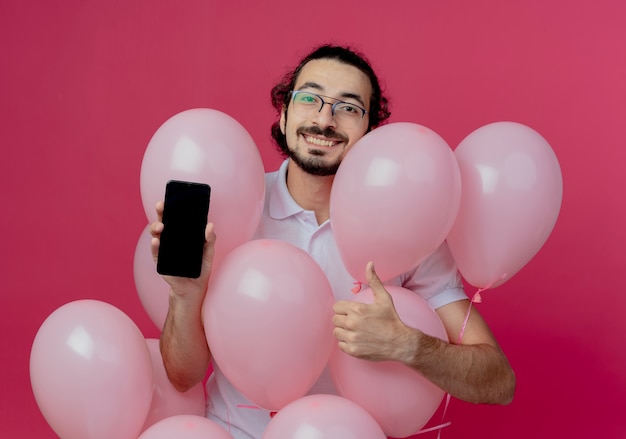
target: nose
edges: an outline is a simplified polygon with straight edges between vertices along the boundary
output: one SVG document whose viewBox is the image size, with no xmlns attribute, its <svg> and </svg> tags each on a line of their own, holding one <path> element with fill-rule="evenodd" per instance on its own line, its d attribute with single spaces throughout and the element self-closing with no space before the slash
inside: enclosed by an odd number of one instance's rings
<svg viewBox="0 0 626 439">
<path fill-rule="evenodd" d="M 332 103 L 324 102 L 315 117 L 314 122 L 323 127 L 336 126 L 336 124 L 332 110 Z"/>
</svg>

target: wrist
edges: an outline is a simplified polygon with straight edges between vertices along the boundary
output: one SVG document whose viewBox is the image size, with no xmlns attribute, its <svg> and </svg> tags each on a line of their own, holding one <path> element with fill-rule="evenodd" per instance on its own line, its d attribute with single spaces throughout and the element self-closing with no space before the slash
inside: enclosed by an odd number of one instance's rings
<svg viewBox="0 0 626 439">
<path fill-rule="evenodd" d="M 169 297 L 169 304 L 170 308 L 191 308 L 195 309 L 201 306 L 204 300 L 205 292 L 195 291 L 183 291 L 179 289 L 170 288 Z"/>
<path fill-rule="evenodd" d="M 408 341 L 406 344 L 406 348 L 400 361 L 410 367 L 414 368 L 424 362 L 423 359 L 428 357 L 435 347 L 436 339 L 417 329 L 409 328 L 410 331 Z"/>
<path fill-rule="evenodd" d="M 419 350 L 419 339 L 420 335 L 418 331 L 413 328 L 406 326 L 401 336 L 396 338 L 396 344 L 395 351 L 392 355 L 392 359 L 400 362 L 406 365 L 412 365 L 415 358 Z"/>
</svg>

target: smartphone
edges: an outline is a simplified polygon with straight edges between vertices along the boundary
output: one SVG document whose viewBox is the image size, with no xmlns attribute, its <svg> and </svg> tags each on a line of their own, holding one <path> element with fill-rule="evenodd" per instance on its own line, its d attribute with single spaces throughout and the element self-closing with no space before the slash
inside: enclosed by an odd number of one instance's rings
<svg viewBox="0 0 626 439">
<path fill-rule="evenodd" d="M 164 227 L 160 237 L 160 244 L 158 252 L 157 272 L 162 275 L 169 275 L 190 278 L 198 278 L 201 272 L 203 251 L 205 242 L 205 231 L 210 201 L 210 188 L 208 184 L 171 180 L 166 185 L 163 216 L 162 220 Z"/>
</svg>

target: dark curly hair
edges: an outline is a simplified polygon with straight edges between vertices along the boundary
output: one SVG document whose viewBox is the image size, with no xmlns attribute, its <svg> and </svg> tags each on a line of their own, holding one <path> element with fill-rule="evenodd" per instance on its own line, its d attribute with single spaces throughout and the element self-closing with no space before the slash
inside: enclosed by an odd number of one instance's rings
<svg viewBox="0 0 626 439">
<path fill-rule="evenodd" d="M 290 99 L 290 93 L 293 89 L 303 67 L 312 60 L 327 59 L 335 60 L 355 67 L 362 71 L 370 80 L 372 88 L 372 95 L 370 103 L 368 131 L 383 124 L 390 117 L 389 101 L 383 94 L 379 80 L 370 64 L 364 56 L 356 51 L 347 47 L 332 45 L 322 45 L 303 58 L 295 69 L 286 73 L 278 84 L 274 86 L 271 92 L 272 105 L 280 116 L 283 109 L 288 106 Z M 280 119 L 271 126 L 271 134 L 276 144 L 277 148 L 283 156 L 287 156 L 287 148 L 286 139 L 280 128 Z"/>
</svg>

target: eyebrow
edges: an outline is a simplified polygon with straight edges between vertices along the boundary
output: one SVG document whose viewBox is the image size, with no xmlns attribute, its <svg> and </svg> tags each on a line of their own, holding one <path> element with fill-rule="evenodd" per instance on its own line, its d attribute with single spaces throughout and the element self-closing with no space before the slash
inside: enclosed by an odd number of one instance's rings
<svg viewBox="0 0 626 439">
<path fill-rule="evenodd" d="M 358 101 L 365 108 L 365 104 L 361 96 L 355 93 L 347 92 L 343 92 L 345 93 L 340 94 L 340 98 L 336 98 L 329 96 L 323 96 L 328 97 L 334 99 L 340 100 L 351 99 Z M 306 82 L 300 86 L 298 90 L 302 90 L 304 88 L 310 88 L 323 93 L 324 89 L 320 84 L 313 82 Z"/>
</svg>

